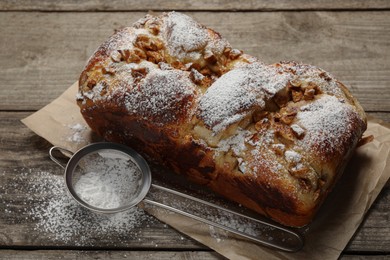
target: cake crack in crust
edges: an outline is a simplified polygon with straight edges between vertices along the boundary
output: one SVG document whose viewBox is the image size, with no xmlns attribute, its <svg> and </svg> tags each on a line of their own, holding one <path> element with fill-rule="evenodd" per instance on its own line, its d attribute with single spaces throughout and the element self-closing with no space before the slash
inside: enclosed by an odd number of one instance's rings
<svg viewBox="0 0 390 260">
<path fill-rule="evenodd" d="M 314 66 L 295 62 L 282 62 L 268 65 L 234 48 L 219 34 L 181 13 L 172 12 L 156 16 L 147 15 L 132 26 L 119 30 L 97 49 L 88 62 L 80 77 L 77 101 L 82 114 L 92 130 L 107 140 L 128 145 L 136 149 L 150 160 L 170 169 L 176 173 L 186 175 L 190 180 L 208 187 L 214 191 L 255 211 L 288 226 L 303 226 L 309 223 L 337 180 L 366 128 L 366 117 L 362 108 L 344 85 L 327 72 Z"/>
</svg>

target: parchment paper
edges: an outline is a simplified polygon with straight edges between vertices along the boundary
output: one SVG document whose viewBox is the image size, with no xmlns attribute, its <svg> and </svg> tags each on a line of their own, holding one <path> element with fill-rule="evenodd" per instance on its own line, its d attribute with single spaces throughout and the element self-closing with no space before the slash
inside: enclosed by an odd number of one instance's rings
<svg viewBox="0 0 390 260">
<path fill-rule="evenodd" d="M 359 226 L 370 207 L 390 176 L 390 130 L 388 125 L 379 120 L 370 118 L 365 136 L 374 135 L 374 141 L 358 147 L 344 174 L 324 204 L 313 222 L 306 229 L 304 249 L 296 253 L 287 253 L 269 249 L 247 241 L 227 236 L 217 239 L 211 235 L 209 227 L 194 220 L 175 214 L 167 214 L 158 210 L 149 209 L 148 212 L 167 224 L 218 252 L 223 256 L 234 259 L 258 259 L 260 255 L 262 259 L 337 259 Z M 75 100 L 78 86 L 76 82 L 58 98 L 37 112 L 22 120 L 24 124 L 37 134 L 51 143 L 74 151 L 93 141 L 93 135 L 83 119 Z"/>
</svg>

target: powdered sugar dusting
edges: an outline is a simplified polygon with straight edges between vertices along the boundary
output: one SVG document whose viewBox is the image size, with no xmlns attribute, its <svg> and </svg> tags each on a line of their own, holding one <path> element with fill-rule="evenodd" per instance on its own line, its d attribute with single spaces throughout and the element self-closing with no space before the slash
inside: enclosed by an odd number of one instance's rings
<svg viewBox="0 0 390 260">
<path fill-rule="evenodd" d="M 204 48 L 207 44 L 208 37 L 206 29 L 194 20 L 188 16 L 180 13 L 172 12 L 166 15 L 165 25 L 163 29 L 165 41 L 167 42 L 167 46 L 171 55 L 180 59 L 183 59 L 189 57 L 196 60 L 200 57 L 200 53 L 196 51 Z"/>
<path fill-rule="evenodd" d="M 283 67 L 286 72 L 295 74 L 300 81 L 305 82 L 311 82 L 318 86 L 322 92 L 330 95 L 334 95 L 340 97 L 344 96 L 343 92 L 338 85 L 338 83 L 331 74 L 317 67 L 312 65 L 299 63 L 295 62 L 283 62 L 278 65 Z"/>
<path fill-rule="evenodd" d="M 154 122 L 158 124 L 171 122 L 177 119 L 179 114 L 186 112 L 190 105 L 190 102 L 195 92 L 195 88 L 188 76 L 188 72 L 173 70 L 165 70 L 155 69 L 148 74 L 138 87 L 140 89 L 136 89 L 133 91 L 125 92 L 125 104 L 127 109 L 131 114 L 135 114 L 148 120 L 155 119 Z"/>
<path fill-rule="evenodd" d="M 239 129 L 236 134 L 228 138 L 219 141 L 217 150 L 219 151 L 226 152 L 230 150 L 232 150 L 236 156 L 240 156 L 241 151 L 246 150 L 245 140 L 251 133 L 250 131 Z"/>
<path fill-rule="evenodd" d="M 257 62 L 255 63 L 246 65 L 232 70 L 223 75 L 211 85 L 204 95 L 200 98 L 198 110 L 199 117 L 204 121 L 205 125 L 211 128 L 214 132 L 218 132 L 224 129 L 231 124 L 240 120 L 250 113 L 251 109 L 256 107 L 260 109 L 264 108 L 267 100 L 274 96 L 280 90 L 286 86 L 288 78 L 288 74 L 278 74 L 276 69 Z"/>
<path fill-rule="evenodd" d="M 310 148 L 319 148 L 320 152 L 333 153 L 342 148 L 342 144 L 349 138 L 352 133 L 352 131 L 347 130 L 353 128 L 352 122 L 357 120 L 359 117 L 353 108 L 348 104 L 343 102 L 334 96 L 325 95 L 307 105 L 300 108 L 302 109 L 297 115 L 298 122 L 302 127 L 306 129 L 306 133 L 303 139 L 298 142 Z"/>
<path fill-rule="evenodd" d="M 285 158 L 287 162 L 295 163 L 295 164 L 300 162 L 302 158 L 302 156 L 296 152 L 291 150 L 287 150 L 284 155 L 285 155 Z"/>
</svg>

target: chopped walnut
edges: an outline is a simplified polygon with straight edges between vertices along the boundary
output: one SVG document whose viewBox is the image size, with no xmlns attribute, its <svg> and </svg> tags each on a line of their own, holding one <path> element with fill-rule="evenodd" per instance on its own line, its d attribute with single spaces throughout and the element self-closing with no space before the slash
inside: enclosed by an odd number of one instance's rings
<svg viewBox="0 0 390 260">
<path fill-rule="evenodd" d="M 156 38 L 154 39 L 152 39 L 150 43 L 150 44 L 154 51 L 155 50 L 161 50 L 164 46 L 163 42 L 160 39 Z"/>
<path fill-rule="evenodd" d="M 237 59 L 242 53 L 243 52 L 237 49 L 232 49 L 229 54 L 229 58 L 232 60 Z"/>
<path fill-rule="evenodd" d="M 105 74 L 114 75 L 115 73 L 115 69 L 112 67 L 103 67 L 102 69 L 102 73 Z"/>
<path fill-rule="evenodd" d="M 290 83 L 293 88 L 294 87 L 300 87 L 302 85 L 302 81 L 300 79 L 296 78 L 292 80 L 290 80 Z"/>
<path fill-rule="evenodd" d="M 199 63 L 191 63 L 191 70 L 192 68 L 198 71 L 200 71 L 202 67 Z"/>
<path fill-rule="evenodd" d="M 285 150 L 285 145 L 283 144 L 273 144 L 272 147 L 275 153 L 280 156 L 284 154 Z"/>
<path fill-rule="evenodd" d="M 118 50 L 121 56 L 121 60 L 124 61 L 126 61 L 128 63 L 137 63 L 141 60 L 139 56 L 137 55 L 136 54 L 134 50 Z"/>
<path fill-rule="evenodd" d="M 310 100 L 314 99 L 315 93 L 316 93 L 315 89 L 312 89 L 306 88 L 304 92 L 303 99 L 306 100 Z"/>
<path fill-rule="evenodd" d="M 226 47 L 223 52 L 223 54 L 227 57 L 229 57 L 229 55 L 232 49 L 230 47 Z"/>
<path fill-rule="evenodd" d="M 147 57 L 144 51 L 140 49 L 136 48 L 134 48 L 134 53 L 141 59 L 146 59 Z"/>
<path fill-rule="evenodd" d="M 118 50 L 118 51 L 120 55 L 121 61 L 126 61 L 128 59 L 129 55 L 129 50 Z"/>
<path fill-rule="evenodd" d="M 205 52 L 204 59 L 210 64 L 215 64 L 217 62 L 217 58 L 215 56 L 212 52 L 207 52 L 206 54 Z"/>
<path fill-rule="evenodd" d="M 262 110 L 260 111 L 256 111 L 254 112 L 252 118 L 253 116 L 253 121 L 256 122 L 257 122 L 266 117 L 269 113 L 268 111 Z"/>
<path fill-rule="evenodd" d="M 149 37 L 148 35 L 144 34 L 139 34 L 137 37 L 136 42 L 148 42 L 150 38 Z"/>
<path fill-rule="evenodd" d="M 290 126 L 294 134 L 297 138 L 302 138 L 304 136 L 305 130 L 298 125 L 297 124 L 293 124 Z"/>
<path fill-rule="evenodd" d="M 208 67 L 204 67 L 204 68 L 200 70 L 200 73 L 205 76 L 211 76 L 211 74 L 212 74 L 210 69 Z"/>
<path fill-rule="evenodd" d="M 211 71 L 216 75 L 219 77 L 222 75 L 222 71 L 220 67 L 221 66 L 219 66 L 216 64 L 212 65 L 210 65 L 208 66 Z"/>
<path fill-rule="evenodd" d="M 121 54 L 117 51 L 113 52 L 110 56 L 110 57 L 112 61 L 117 63 L 121 61 Z"/>
<path fill-rule="evenodd" d="M 162 49 L 163 47 L 164 46 L 162 41 L 156 38 L 152 39 L 147 36 L 149 35 L 139 34 L 134 44 L 135 46 L 144 50 L 156 51 Z"/>
<path fill-rule="evenodd" d="M 275 96 L 273 98 L 274 102 L 277 104 L 279 108 L 284 107 L 286 106 L 289 101 L 290 98 L 287 90 L 285 89 L 284 89 L 275 94 Z"/>
<path fill-rule="evenodd" d="M 291 91 L 292 99 L 295 103 L 301 101 L 303 97 L 303 94 L 301 90 L 297 90 L 293 89 Z"/>
<path fill-rule="evenodd" d="M 204 76 L 196 70 L 195 69 L 191 69 L 190 75 L 190 79 L 195 83 L 198 84 L 200 84 L 204 78 Z"/>
<path fill-rule="evenodd" d="M 294 141 L 295 139 L 294 133 L 290 127 L 286 125 L 281 123 L 275 122 L 274 125 L 275 132 L 276 136 L 283 138 L 286 141 Z"/>
<path fill-rule="evenodd" d="M 149 20 L 146 24 L 147 29 L 148 27 L 149 33 L 150 31 L 153 35 L 157 35 L 160 31 L 160 26 L 158 22 L 154 20 Z"/>
<path fill-rule="evenodd" d="M 152 51 L 148 51 L 146 52 L 147 58 L 147 60 L 156 64 L 160 63 L 158 62 L 163 62 L 163 57 L 158 52 Z"/>
<path fill-rule="evenodd" d="M 182 64 L 180 61 L 175 61 L 171 63 L 171 66 L 176 69 L 180 69 L 184 68 L 183 62 Z"/>
<path fill-rule="evenodd" d="M 280 122 L 281 122 L 288 125 L 291 124 L 295 117 L 297 113 L 297 109 L 292 107 L 285 107 L 281 108 L 277 116 L 278 116 Z"/>
<path fill-rule="evenodd" d="M 296 116 L 284 115 L 280 118 L 280 122 L 281 122 L 287 125 L 291 124 L 295 117 Z"/>
<path fill-rule="evenodd" d="M 128 63 L 139 63 L 141 60 L 139 56 L 134 53 L 136 52 L 131 52 L 127 60 L 125 61 Z"/>
<path fill-rule="evenodd" d="M 309 169 L 301 163 L 300 163 L 296 164 L 297 165 L 291 167 L 290 171 L 292 172 L 294 176 L 302 176 L 308 173 L 309 171 Z"/>
<path fill-rule="evenodd" d="M 133 78 L 135 83 L 137 83 L 146 76 L 148 72 L 147 68 L 140 68 L 136 69 L 132 69 L 131 71 L 131 74 Z"/>
<path fill-rule="evenodd" d="M 88 81 L 87 86 L 90 90 L 91 89 L 97 84 L 95 80 L 91 79 L 92 80 Z"/>
<path fill-rule="evenodd" d="M 270 127 L 270 120 L 269 122 L 268 118 L 263 118 L 263 119 L 259 121 L 255 124 L 255 128 L 258 132 L 262 132 L 266 130 Z"/>
</svg>

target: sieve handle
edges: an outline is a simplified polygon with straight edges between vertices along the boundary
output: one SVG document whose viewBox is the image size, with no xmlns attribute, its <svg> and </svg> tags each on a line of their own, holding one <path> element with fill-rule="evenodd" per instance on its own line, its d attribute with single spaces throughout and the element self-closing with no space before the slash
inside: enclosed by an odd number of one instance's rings
<svg viewBox="0 0 390 260">
<path fill-rule="evenodd" d="M 151 187 L 191 200 L 200 203 L 219 210 L 227 212 L 231 214 L 248 220 L 253 221 L 265 226 L 273 228 L 285 234 L 290 238 L 295 239 L 293 245 L 285 245 L 263 239 L 257 237 L 244 232 L 238 230 L 195 215 L 162 203 L 148 199 L 145 199 L 142 201 L 171 211 L 180 214 L 184 216 L 189 217 L 204 223 L 230 232 L 236 234 L 263 245 L 273 248 L 288 252 L 294 252 L 298 251 L 302 248 L 304 244 L 304 240 L 302 236 L 299 232 L 286 228 L 280 225 L 271 223 L 250 217 L 237 212 L 235 212 L 217 205 L 197 198 L 174 190 L 157 185 L 153 184 L 152 183 Z"/>
<path fill-rule="evenodd" d="M 145 202 L 171 211 L 194 219 L 209 225 L 222 229 L 246 238 L 250 240 L 266 246 L 288 252 L 296 252 L 303 248 L 304 240 L 302 236 L 299 232 L 286 228 L 280 225 L 271 223 L 258 219 L 253 218 L 245 215 L 222 207 L 217 205 L 183 193 L 167 188 L 158 185 L 152 184 L 151 187 L 185 198 L 199 203 L 231 214 L 260 224 L 275 229 L 284 234 L 286 234 L 289 238 L 295 241 L 290 245 L 283 245 L 283 243 L 279 244 L 265 239 L 263 239 L 238 230 L 204 218 L 164 204 L 156 201 L 144 198 L 143 202 Z"/>
<path fill-rule="evenodd" d="M 54 151 L 59 151 L 61 152 L 70 154 L 72 156 L 73 154 L 74 153 L 64 148 L 57 146 L 53 146 L 49 151 L 49 155 L 51 160 L 64 169 L 66 168 L 66 165 L 65 165 L 55 156 Z"/>
</svg>

